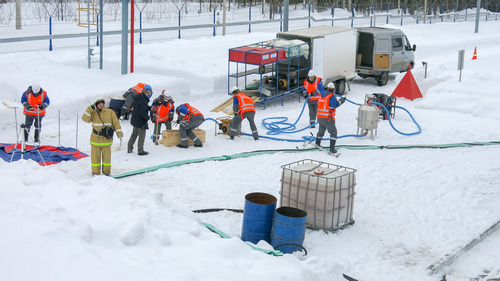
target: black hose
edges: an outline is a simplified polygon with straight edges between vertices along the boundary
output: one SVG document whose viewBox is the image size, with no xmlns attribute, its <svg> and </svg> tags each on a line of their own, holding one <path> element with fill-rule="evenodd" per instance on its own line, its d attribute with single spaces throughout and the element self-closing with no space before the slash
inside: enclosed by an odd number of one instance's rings
<svg viewBox="0 0 500 281">
<path fill-rule="evenodd" d="M 286 246 L 295 246 L 299 247 L 303 249 L 305 253 L 304 256 L 307 255 L 307 251 L 306 248 L 301 245 L 293 243 L 283 243 L 285 244 L 281 244 L 273 247 L 275 248 L 273 249 L 278 249 L 279 247 Z"/>
<path fill-rule="evenodd" d="M 209 208 L 211 209 L 207 209 L 193 210 L 194 213 L 202 213 L 217 212 L 226 210 L 229 211 L 237 213 L 243 213 L 243 210 L 239 209 L 235 209 L 221 208 Z"/>
</svg>

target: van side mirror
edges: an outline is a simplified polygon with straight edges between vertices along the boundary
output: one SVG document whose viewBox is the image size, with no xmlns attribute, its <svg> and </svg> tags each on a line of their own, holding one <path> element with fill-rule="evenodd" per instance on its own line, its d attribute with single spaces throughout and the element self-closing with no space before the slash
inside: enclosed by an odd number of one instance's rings
<svg viewBox="0 0 500 281">
<path fill-rule="evenodd" d="M 412 49 L 414 53 L 416 50 L 416 45 L 414 44 Z"/>
</svg>

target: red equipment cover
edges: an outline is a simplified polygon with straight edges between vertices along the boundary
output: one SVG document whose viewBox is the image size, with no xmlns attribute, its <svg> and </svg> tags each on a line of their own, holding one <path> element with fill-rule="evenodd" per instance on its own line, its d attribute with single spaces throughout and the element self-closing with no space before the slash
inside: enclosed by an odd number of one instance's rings
<svg viewBox="0 0 500 281">
<path fill-rule="evenodd" d="M 257 48 L 247 46 L 236 48 L 229 50 L 229 61 L 239 62 L 257 65 L 262 65 L 267 64 L 281 60 L 286 59 L 286 51 L 281 49 L 273 48 Z"/>
</svg>

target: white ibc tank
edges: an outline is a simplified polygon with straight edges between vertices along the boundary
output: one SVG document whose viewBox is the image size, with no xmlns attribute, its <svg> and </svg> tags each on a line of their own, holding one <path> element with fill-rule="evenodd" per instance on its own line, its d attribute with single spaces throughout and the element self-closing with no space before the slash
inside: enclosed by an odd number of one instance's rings
<svg viewBox="0 0 500 281">
<path fill-rule="evenodd" d="M 354 222 L 352 217 L 353 211 L 355 180 L 355 170 L 349 168 L 308 159 L 282 166 L 283 170 L 282 175 L 281 199 L 280 206 L 289 206 L 304 210 L 308 213 L 306 224 L 310 227 L 317 229 L 334 230 L 346 225 Z"/>
</svg>

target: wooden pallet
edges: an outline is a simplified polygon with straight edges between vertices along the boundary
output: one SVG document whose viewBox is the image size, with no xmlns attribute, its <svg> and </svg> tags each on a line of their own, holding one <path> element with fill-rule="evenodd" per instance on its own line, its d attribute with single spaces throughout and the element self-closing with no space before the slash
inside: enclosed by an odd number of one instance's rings
<svg viewBox="0 0 500 281">
<path fill-rule="evenodd" d="M 211 110 L 211 112 L 221 112 L 221 111 L 228 115 L 234 115 L 234 113 L 232 109 L 233 101 L 233 97 L 230 97 L 230 98 L 218 106 Z M 260 99 L 260 97 L 258 96 L 252 96 L 251 98 L 254 102 Z"/>
<path fill-rule="evenodd" d="M 223 110 L 227 107 L 233 103 L 233 97 L 230 97 L 230 98 L 226 100 L 226 101 L 222 103 L 218 106 L 211 110 L 211 112 L 219 112 Z"/>
</svg>

